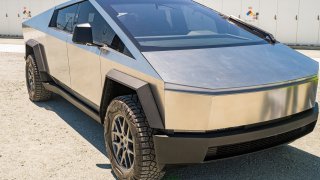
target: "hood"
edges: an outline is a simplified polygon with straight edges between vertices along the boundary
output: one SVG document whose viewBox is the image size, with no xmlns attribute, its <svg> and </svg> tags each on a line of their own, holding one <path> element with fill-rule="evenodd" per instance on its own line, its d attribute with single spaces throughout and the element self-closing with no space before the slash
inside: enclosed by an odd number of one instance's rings
<svg viewBox="0 0 320 180">
<path fill-rule="evenodd" d="M 281 83 L 311 77 L 318 73 L 318 63 L 315 61 L 301 54 L 282 44 L 277 44 L 273 45 L 267 44 L 259 45 L 215 48 L 203 49 L 182 50 L 168 51 L 144 52 L 142 53 L 166 83 L 192 87 L 216 90 L 221 89 L 228 89 L 250 87 Z"/>
</svg>

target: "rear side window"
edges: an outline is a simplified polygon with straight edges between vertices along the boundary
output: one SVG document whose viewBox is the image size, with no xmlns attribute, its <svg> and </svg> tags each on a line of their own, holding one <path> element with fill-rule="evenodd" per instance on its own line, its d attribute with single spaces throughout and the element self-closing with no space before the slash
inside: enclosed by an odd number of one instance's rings
<svg viewBox="0 0 320 180">
<path fill-rule="evenodd" d="M 101 45 L 107 45 L 113 49 L 114 49 L 130 57 L 132 57 L 132 56 L 128 49 L 127 49 L 122 41 L 105 20 L 89 1 L 85 1 L 85 2 L 79 4 L 78 10 L 77 13 L 76 24 L 90 23 L 91 27 L 92 27 L 93 39 L 94 43 Z"/>
<path fill-rule="evenodd" d="M 75 23 L 76 13 L 78 8 L 78 4 L 76 4 L 59 10 L 56 13 L 56 19 L 51 26 L 54 27 L 58 28 L 58 29 L 66 31 L 71 33 L 73 30 L 73 28 Z"/>
</svg>

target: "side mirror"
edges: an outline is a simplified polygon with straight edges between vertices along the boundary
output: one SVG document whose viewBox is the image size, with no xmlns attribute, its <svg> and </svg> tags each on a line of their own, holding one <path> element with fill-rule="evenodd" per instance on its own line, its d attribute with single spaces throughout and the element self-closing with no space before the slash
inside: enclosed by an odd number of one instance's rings
<svg viewBox="0 0 320 180">
<path fill-rule="evenodd" d="M 72 40 L 74 43 L 81 44 L 93 44 L 93 40 L 92 29 L 91 25 L 88 23 L 84 23 L 86 24 L 77 24 L 74 29 L 73 34 Z"/>
</svg>

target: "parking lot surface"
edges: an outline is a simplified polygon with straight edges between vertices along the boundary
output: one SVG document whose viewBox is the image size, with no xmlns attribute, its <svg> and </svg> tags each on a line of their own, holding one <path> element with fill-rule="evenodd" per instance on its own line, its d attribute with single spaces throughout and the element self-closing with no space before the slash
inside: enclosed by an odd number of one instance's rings
<svg viewBox="0 0 320 180">
<path fill-rule="evenodd" d="M 59 96 L 55 95 L 51 101 L 39 103 L 33 103 L 28 99 L 27 90 L 25 86 L 23 53 L 0 51 L 0 179 L 115 179 L 111 169 L 110 163 L 106 156 L 103 137 L 103 127 Z M 291 144 L 252 154 L 206 164 L 179 167 L 168 170 L 165 179 L 265 179 L 320 179 L 320 127 L 319 122 L 314 132 L 303 138 L 296 141 Z M 319 51 L 300 51 L 316 58 L 320 59 Z"/>
</svg>

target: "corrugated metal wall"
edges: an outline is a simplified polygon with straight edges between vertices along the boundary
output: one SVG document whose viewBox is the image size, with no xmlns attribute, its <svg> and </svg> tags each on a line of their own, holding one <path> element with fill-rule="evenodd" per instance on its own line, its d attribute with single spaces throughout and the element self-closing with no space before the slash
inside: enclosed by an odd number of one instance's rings
<svg viewBox="0 0 320 180">
<path fill-rule="evenodd" d="M 68 0 L 0 0 L 0 36 L 22 36 L 22 30 L 21 25 L 23 21 L 44 11 L 58 4 L 60 4 L 67 1 Z"/>
<path fill-rule="evenodd" d="M 282 42 L 295 45 L 315 45 L 320 46 L 320 0 L 196 0 L 196 1 L 223 13 L 239 17 L 246 21 L 270 32 L 275 35 L 276 38 Z M 57 4 L 60 4 L 68 0 L 0 0 L 0 36 L 22 36 L 21 26 L 21 22 L 30 16 L 34 16 Z"/>
<path fill-rule="evenodd" d="M 320 0 L 195 0 L 198 2 L 214 9 L 225 14 L 236 16 L 273 34 L 281 42 L 294 45 L 313 45 L 320 46 Z"/>
</svg>

